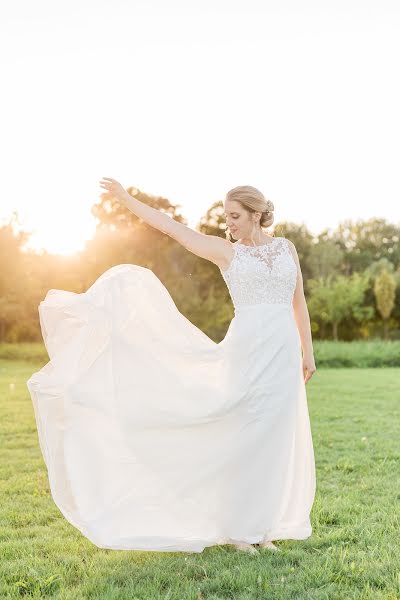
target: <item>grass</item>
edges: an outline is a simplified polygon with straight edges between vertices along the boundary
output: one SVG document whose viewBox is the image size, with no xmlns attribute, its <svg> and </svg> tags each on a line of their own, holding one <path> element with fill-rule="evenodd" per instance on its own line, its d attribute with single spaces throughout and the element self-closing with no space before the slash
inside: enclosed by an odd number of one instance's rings
<svg viewBox="0 0 400 600">
<path fill-rule="evenodd" d="M 293 599 L 306 600 L 396 600 L 400 599 L 399 500 L 399 432 L 400 368 L 362 369 L 318 369 L 307 388 L 317 468 L 317 492 L 312 514 L 313 535 L 307 541 L 278 541 L 281 551 L 275 554 L 264 549 L 256 557 L 235 551 L 231 546 L 205 549 L 202 554 L 168 553 L 104 550 L 93 545 L 65 520 L 53 502 L 49 490 L 46 471 L 39 447 L 33 409 L 25 381 L 41 364 L 9 359 L 0 361 L 0 598 L 52 598 L 74 600 L 223 600 Z"/>
<path fill-rule="evenodd" d="M 313 341 L 314 354 L 317 367 L 325 368 L 354 367 L 364 368 L 387 367 L 400 367 L 400 341 L 385 341 L 377 339 L 368 341 L 355 341 L 347 342 L 343 341 L 317 340 Z M 20 360 L 46 363 L 49 359 L 43 342 L 11 343 L 1 342 L 0 347 L 0 359 Z"/>
</svg>

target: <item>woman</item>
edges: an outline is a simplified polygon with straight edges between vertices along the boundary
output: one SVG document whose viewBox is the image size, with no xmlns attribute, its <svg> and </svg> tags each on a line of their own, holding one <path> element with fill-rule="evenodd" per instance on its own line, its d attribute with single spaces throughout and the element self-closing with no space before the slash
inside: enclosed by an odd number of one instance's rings
<svg viewBox="0 0 400 600">
<path fill-rule="evenodd" d="M 238 549 L 256 553 L 254 544 L 276 551 L 275 539 L 307 539 L 311 534 L 310 515 L 315 493 L 315 465 L 305 386 L 315 371 L 310 324 L 297 252 L 292 242 L 282 237 L 272 237 L 262 230 L 273 222 L 273 205 L 253 186 L 239 186 L 228 192 L 224 205 L 227 226 L 236 242 L 197 232 L 131 196 L 113 178 L 104 178 L 99 185 L 145 222 L 170 236 L 190 251 L 217 264 L 227 285 L 236 311 L 224 339 L 217 344 L 179 312 L 167 289 L 150 269 L 130 264 L 117 265 L 104 272 L 84 294 L 51 289 L 39 306 L 40 323 L 50 361 L 28 380 L 53 499 L 66 518 L 96 545 L 102 548 L 201 552 L 205 547 L 231 543 Z"/>
</svg>

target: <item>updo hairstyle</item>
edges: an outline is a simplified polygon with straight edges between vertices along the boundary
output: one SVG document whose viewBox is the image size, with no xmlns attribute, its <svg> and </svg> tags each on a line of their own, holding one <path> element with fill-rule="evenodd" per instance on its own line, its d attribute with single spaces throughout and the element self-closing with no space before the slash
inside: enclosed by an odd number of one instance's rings
<svg viewBox="0 0 400 600">
<path fill-rule="evenodd" d="M 259 223 L 260 223 L 260 227 L 265 228 L 271 226 L 274 221 L 274 206 L 271 200 L 265 198 L 261 191 L 254 187 L 249 185 L 242 186 L 238 186 L 228 191 L 226 195 L 226 200 L 235 201 L 239 202 L 247 212 L 251 213 L 258 212 L 262 212 Z M 229 236 L 228 231 L 226 236 Z"/>
</svg>

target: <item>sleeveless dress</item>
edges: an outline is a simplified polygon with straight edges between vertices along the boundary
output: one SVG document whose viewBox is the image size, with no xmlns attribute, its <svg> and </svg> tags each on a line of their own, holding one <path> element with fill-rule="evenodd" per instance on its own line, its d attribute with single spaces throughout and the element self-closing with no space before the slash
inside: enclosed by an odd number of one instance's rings
<svg viewBox="0 0 400 600">
<path fill-rule="evenodd" d="M 50 361 L 26 381 L 34 408 L 40 446 L 46 464 L 52 497 L 64 517 L 99 548 L 201 552 L 205 547 L 237 541 L 256 543 L 262 540 L 305 539 L 311 535 L 310 513 L 315 496 L 315 462 L 301 358 L 301 346 L 292 306 L 297 270 L 286 239 L 277 237 L 266 245 L 251 247 L 234 242 L 234 256 L 227 270 L 221 270 L 236 311 L 223 340 L 217 344 L 180 313 L 165 286 L 150 269 L 132 264 L 120 264 L 105 271 L 84 294 L 51 289 L 39 306 L 40 326 Z"/>
</svg>

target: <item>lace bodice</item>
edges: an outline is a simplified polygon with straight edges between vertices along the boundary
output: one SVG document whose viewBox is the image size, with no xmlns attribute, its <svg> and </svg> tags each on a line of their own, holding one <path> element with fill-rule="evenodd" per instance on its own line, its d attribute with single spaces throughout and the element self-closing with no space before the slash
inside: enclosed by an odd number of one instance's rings
<svg viewBox="0 0 400 600">
<path fill-rule="evenodd" d="M 290 250 L 288 240 L 282 237 L 275 237 L 269 243 L 257 246 L 246 246 L 237 242 L 233 244 L 234 255 L 228 268 L 224 270 L 220 269 L 222 275 L 227 285 L 234 306 L 264 303 L 276 303 L 291 304 L 296 285 L 297 273 L 297 267 Z"/>
</svg>

